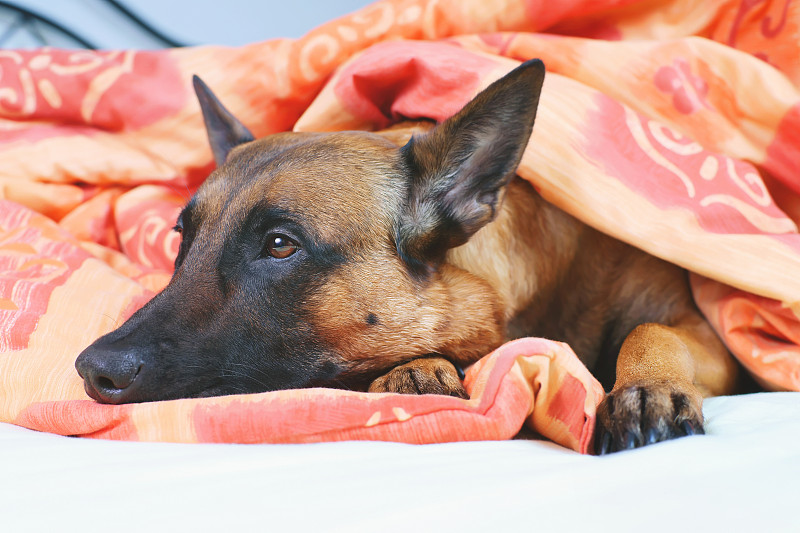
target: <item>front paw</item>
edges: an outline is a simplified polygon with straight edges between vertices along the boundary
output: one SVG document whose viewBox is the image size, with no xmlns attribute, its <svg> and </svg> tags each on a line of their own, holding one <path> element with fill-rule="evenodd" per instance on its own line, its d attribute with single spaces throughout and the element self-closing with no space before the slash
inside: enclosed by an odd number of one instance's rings
<svg viewBox="0 0 800 533">
<path fill-rule="evenodd" d="M 595 436 L 595 451 L 599 455 L 640 447 L 654 443 L 684 436 L 704 433 L 701 405 L 702 400 L 698 392 L 691 387 L 682 390 L 674 385 L 663 383 L 632 385 L 616 390 L 608 394 L 598 408 Z"/>
<path fill-rule="evenodd" d="M 388 392 L 406 394 L 436 394 L 453 396 L 465 399 L 469 397 L 459 377 L 458 369 L 449 361 L 438 357 L 417 359 L 397 367 L 375 380 L 369 387 L 369 392 Z"/>
</svg>

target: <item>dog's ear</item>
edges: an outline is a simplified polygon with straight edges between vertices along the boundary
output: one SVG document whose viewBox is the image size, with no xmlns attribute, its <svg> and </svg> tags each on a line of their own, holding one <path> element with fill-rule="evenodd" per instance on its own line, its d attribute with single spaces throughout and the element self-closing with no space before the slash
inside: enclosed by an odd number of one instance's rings
<svg viewBox="0 0 800 533">
<path fill-rule="evenodd" d="M 545 73 L 544 64 L 539 60 L 529 60 L 483 90 L 458 113 L 422 137 L 415 137 L 401 150 L 408 166 L 411 180 L 406 204 L 400 216 L 396 237 L 398 252 L 412 270 L 422 273 L 442 260 L 447 250 L 465 243 L 477 231 L 494 218 L 505 186 L 513 179 L 532 130 Z"/>
<path fill-rule="evenodd" d="M 248 129 L 226 109 L 206 84 L 198 76 L 193 75 L 193 84 L 203 115 L 210 144 L 217 166 L 222 164 L 233 147 L 243 143 L 253 141 L 254 137 Z"/>
</svg>

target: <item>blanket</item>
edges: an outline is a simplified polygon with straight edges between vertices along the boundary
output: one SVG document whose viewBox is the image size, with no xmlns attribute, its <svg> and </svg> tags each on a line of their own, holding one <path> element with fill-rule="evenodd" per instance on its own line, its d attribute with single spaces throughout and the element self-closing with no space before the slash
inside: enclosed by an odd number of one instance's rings
<svg viewBox="0 0 800 533">
<path fill-rule="evenodd" d="M 526 0 L 385 0 L 315 29 L 299 40 L 276 39 L 237 48 L 202 47 L 157 51 L 72 51 L 66 50 L 0 51 L 0 420 L 58 434 L 117 439 L 186 442 L 308 442 L 353 439 L 390 440 L 413 443 L 512 438 L 524 424 L 550 439 L 583 453 L 590 449 L 596 408 L 604 392 L 567 345 L 540 338 L 509 342 L 468 369 L 465 383 L 471 399 L 373 394 L 320 388 L 120 406 L 100 405 L 88 399 L 73 365 L 77 354 L 99 336 L 115 328 L 169 281 L 179 236 L 170 230 L 181 207 L 214 167 L 199 109 L 191 92 L 191 75 L 199 74 L 257 137 L 280 131 L 375 130 L 404 119 L 446 119 L 484 87 L 527 58 L 541 57 L 548 70 L 535 128 L 518 173 L 551 202 L 598 229 L 690 270 L 696 303 L 736 357 L 769 390 L 800 390 L 800 234 L 800 3 L 783 0 L 649 0 Z"/>
</svg>

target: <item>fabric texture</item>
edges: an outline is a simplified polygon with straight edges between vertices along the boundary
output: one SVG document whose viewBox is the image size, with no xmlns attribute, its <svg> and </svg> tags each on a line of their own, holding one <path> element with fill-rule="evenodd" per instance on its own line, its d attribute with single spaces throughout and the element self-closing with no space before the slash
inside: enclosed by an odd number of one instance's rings
<svg viewBox="0 0 800 533">
<path fill-rule="evenodd" d="M 214 167 L 199 109 L 191 91 L 191 75 L 199 75 L 257 137 L 280 131 L 375 130 L 404 119 L 446 119 L 488 84 L 528 58 L 541 57 L 548 70 L 533 135 L 518 172 L 548 200 L 596 228 L 692 271 L 692 285 L 698 305 L 737 358 L 770 390 L 800 390 L 800 279 L 800 235 L 800 3 L 785 1 L 604 0 L 588 1 L 397 0 L 380 2 L 318 28 L 299 40 L 272 40 L 238 48 L 202 47 L 159 51 L 0 51 L 0 420 L 55 433 L 118 439 L 193 442 L 309 442 L 350 439 L 394 440 L 413 443 L 511 438 L 525 422 L 548 438 L 584 453 L 589 449 L 601 388 L 565 344 L 527 338 L 505 345 L 468 370 L 469 399 L 375 395 L 339 390 L 313 389 L 123 406 L 100 405 L 87 398 L 73 361 L 88 344 L 123 321 L 168 282 L 180 237 L 170 230 L 181 207 Z"/>
</svg>

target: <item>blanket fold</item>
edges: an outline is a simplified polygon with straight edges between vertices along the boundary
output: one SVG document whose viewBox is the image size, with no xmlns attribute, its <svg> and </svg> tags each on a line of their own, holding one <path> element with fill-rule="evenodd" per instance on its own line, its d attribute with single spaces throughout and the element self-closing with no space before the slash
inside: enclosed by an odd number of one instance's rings
<svg viewBox="0 0 800 533">
<path fill-rule="evenodd" d="M 0 50 L 0 420 L 59 434 L 121 439 L 187 442 L 310 442 L 351 439 L 392 440 L 415 443 L 512 438 L 524 423 L 558 443 L 584 453 L 590 448 L 596 407 L 604 392 L 566 345 L 538 339 L 511 341 L 469 369 L 466 384 L 472 399 L 386 395 L 315 389 L 109 407 L 88 400 L 73 364 L 78 353 L 98 336 L 116 327 L 168 282 L 179 238 L 171 229 L 180 208 L 214 167 L 198 107 L 191 94 L 191 76 L 198 73 L 257 137 L 280 131 L 376 130 L 405 119 L 445 120 L 484 87 L 528 58 L 541 57 L 548 69 L 536 125 L 518 173 L 550 201 L 594 227 L 692 271 L 692 286 L 697 304 L 743 366 L 770 390 L 800 390 L 800 234 L 800 4 L 789 2 L 722 2 L 609 0 L 528 1 L 387 0 L 321 26 L 299 40 L 273 40 L 238 48 L 204 47 L 158 51 Z"/>
</svg>

